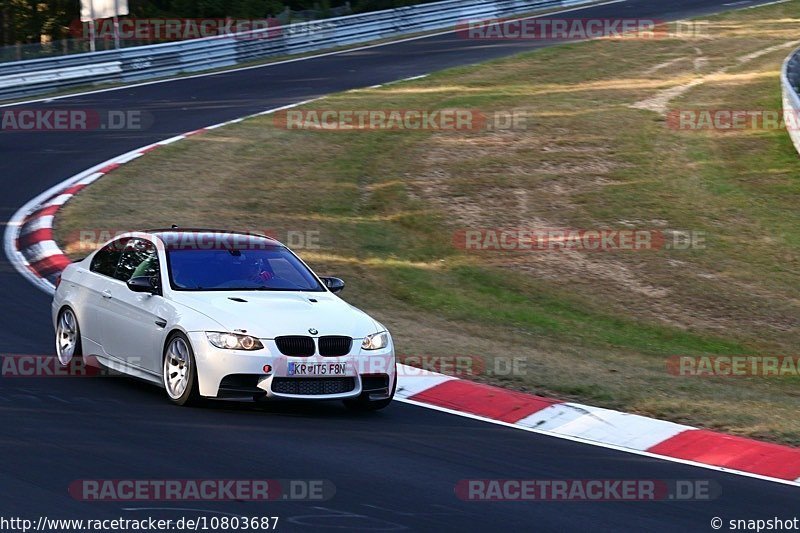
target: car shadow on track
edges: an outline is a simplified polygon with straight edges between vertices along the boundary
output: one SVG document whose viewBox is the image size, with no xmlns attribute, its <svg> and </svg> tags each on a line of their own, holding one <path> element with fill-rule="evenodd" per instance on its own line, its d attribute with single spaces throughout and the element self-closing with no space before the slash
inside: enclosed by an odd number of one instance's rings
<svg viewBox="0 0 800 533">
<path fill-rule="evenodd" d="M 163 389 L 148 381 L 110 371 L 106 368 L 89 371 L 82 367 L 76 372 L 56 372 L 52 370 L 58 365 L 54 356 L 32 356 L 46 362 L 42 372 L 4 372 L 0 381 L 0 404 L 12 408 L 69 410 L 78 406 L 80 411 L 90 411 L 97 414 L 139 414 L 146 412 L 164 415 L 168 412 L 179 413 L 182 409 L 199 414 L 206 413 L 217 413 L 261 415 L 315 419 L 376 419 L 383 416 L 386 410 L 378 412 L 357 412 L 347 409 L 341 401 L 307 401 L 293 400 L 243 401 L 208 399 L 202 401 L 198 406 L 180 408 L 172 404 Z"/>
<path fill-rule="evenodd" d="M 153 384 L 136 378 L 123 376 L 102 381 L 121 390 L 111 393 L 125 396 L 134 395 L 141 397 L 141 401 L 154 406 L 161 404 L 166 407 L 178 409 L 187 409 L 200 412 L 205 411 L 216 413 L 245 413 L 312 418 L 320 417 L 327 419 L 336 418 L 347 419 L 378 418 L 382 416 L 382 411 L 366 412 L 358 412 L 347 409 L 340 400 L 320 401 L 284 400 L 285 399 L 252 401 L 237 400 L 203 399 L 198 405 L 183 407 L 172 405 L 164 390 Z"/>
</svg>

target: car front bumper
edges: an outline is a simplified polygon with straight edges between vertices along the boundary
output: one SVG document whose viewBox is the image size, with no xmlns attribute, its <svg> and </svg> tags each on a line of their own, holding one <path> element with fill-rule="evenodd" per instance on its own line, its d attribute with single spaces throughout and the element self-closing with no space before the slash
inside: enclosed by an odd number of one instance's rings
<svg viewBox="0 0 800 533">
<path fill-rule="evenodd" d="M 215 398 L 254 398 L 320 400 L 336 400 L 354 398 L 367 393 L 372 400 L 388 397 L 397 378 L 393 343 L 383 350 L 367 351 L 361 349 L 360 339 L 354 339 L 350 354 L 340 357 L 323 357 L 319 355 L 308 357 L 291 357 L 283 355 L 272 340 L 260 339 L 265 349 L 253 351 L 219 349 L 209 343 L 204 332 L 188 333 L 195 356 L 200 396 Z M 297 376 L 289 375 L 289 363 L 302 363 L 330 368 L 331 364 L 344 363 L 345 373 L 332 375 Z M 386 381 L 384 387 L 380 380 Z"/>
</svg>

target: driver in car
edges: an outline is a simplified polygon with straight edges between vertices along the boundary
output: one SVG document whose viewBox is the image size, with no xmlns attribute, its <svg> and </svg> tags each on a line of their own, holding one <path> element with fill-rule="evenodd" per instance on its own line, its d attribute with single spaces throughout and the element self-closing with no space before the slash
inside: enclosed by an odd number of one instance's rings
<svg viewBox="0 0 800 533">
<path fill-rule="evenodd" d="M 144 276 L 154 276 L 158 275 L 158 260 L 156 254 L 152 254 L 138 264 L 131 277 L 134 278 Z"/>
<path fill-rule="evenodd" d="M 235 258 L 234 263 L 240 276 L 240 279 L 259 284 L 265 284 L 276 276 L 266 261 L 260 258 L 254 260 L 247 257 L 247 254 L 239 251 L 239 255 L 234 255 Z"/>
<path fill-rule="evenodd" d="M 258 259 L 251 264 L 252 266 L 248 280 L 267 284 L 266 283 L 275 277 L 274 273 L 268 263 L 262 259 Z"/>
</svg>

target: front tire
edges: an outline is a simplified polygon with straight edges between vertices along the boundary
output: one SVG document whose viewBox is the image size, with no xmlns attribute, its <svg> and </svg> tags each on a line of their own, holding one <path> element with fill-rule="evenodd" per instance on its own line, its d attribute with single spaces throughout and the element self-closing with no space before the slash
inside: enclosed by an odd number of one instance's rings
<svg viewBox="0 0 800 533">
<path fill-rule="evenodd" d="M 60 311 L 57 322 L 55 339 L 57 359 L 63 368 L 69 366 L 73 359 L 77 358 L 79 361 L 82 357 L 82 349 L 80 329 L 77 318 L 73 310 L 69 307 L 65 307 Z"/>
<path fill-rule="evenodd" d="M 175 333 L 168 340 L 164 354 L 162 377 L 168 398 L 174 403 L 181 406 L 197 404 L 200 400 L 198 389 L 196 364 L 194 354 L 188 338 L 183 333 Z"/>
</svg>

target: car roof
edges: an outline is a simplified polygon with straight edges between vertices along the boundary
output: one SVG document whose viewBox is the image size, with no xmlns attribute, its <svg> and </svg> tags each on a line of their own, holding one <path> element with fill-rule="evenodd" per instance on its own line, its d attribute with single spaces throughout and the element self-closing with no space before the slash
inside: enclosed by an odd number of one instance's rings
<svg viewBox="0 0 800 533">
<path fill-rule="evenodd" d="M 254 237 L 264 239 L 277 246 L 284 246 L 281 242 L 264 234 L 250 231 L 244 231 L 204 228 L 176 228 L 161 228 L 145 230 L 141 233 L 152 234 L 161 238 L 163 241 L 165 236 L 169 240 L 173 240 L 169 237 L 178 237 L 185 234 L 192 234 L 204 237 L 219 235 L 236 235 L 250 237 Z"/>
</svg>

